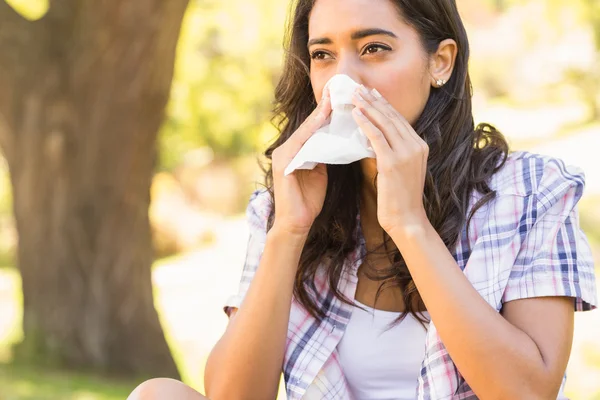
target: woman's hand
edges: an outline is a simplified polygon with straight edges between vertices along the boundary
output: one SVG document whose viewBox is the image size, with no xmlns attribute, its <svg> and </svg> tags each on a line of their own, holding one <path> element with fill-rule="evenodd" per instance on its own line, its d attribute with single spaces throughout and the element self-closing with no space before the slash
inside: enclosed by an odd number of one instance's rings
<svg viewBox="0 0 600 400">
<path fill-rule="evenodd" d="M 326 90 L 322 99 L 317 107 L 305 121 L 290 137 L 285 143 L 273 151 L 272 156 L 273 177 L 275 204 L 275 218 L 274 225 L 286 232 L 301 235 L 307 235 L 314 221 L 321 211 L 324 203 L 328 181 L 327 170 L 325 164 L 319 164 L 314 170 L 297 170 L 288 176 L 284 176 L 284 170 L 315 131 L 321 128 L 331 113 L 331 104 L 328 90 Z"/>
<path fill-rule="evenodd" d="M 368 138 L 376 155 L 377 171 L 377 213 L 379 224 L 391 236 L 393 231 L 402 231 L 421 227 L 427 220 L 423 204 L 423 193 L 426 174 L 429 149 L 427 144 L 419 137 L 407 120 L 386 101 L 376 90 L 369 91 L 362 84 L 353 95 L 353 102 L 356 107 L 353 111 L 354 119 Z"/>
</svg>

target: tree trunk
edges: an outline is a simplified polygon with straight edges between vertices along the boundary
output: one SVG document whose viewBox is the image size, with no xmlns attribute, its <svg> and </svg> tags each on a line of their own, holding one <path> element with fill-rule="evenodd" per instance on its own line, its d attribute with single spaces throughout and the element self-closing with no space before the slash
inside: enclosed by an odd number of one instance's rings
<svg viewBox="0 0 600 400">
<path fill-rule="evenodd" d="M 150 185 L 156 154 L 156 138 L 170 90 L 176 46 L 182 19 L 188 0 L 85 1 L 69 0 L 51 0 L 49 12 L 39 21 L 27 22 L 0 0 L 0 142 L 8 162 L 13 187 L 14 210 L 19 238 L 18 263 L 22 275 L 24 302 L 24 342 L 18 347 L 17 356 L 77 368 L 87 368 L 132 376 L 178 376 L 153 304 L 151 277 L 152 248 L 148 214 Z"/>
</svg>

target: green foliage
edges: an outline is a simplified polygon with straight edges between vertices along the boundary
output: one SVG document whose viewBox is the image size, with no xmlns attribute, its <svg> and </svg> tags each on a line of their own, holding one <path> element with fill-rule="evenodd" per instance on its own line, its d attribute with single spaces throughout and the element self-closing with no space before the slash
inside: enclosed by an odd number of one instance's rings
<svg viewBox="0 0 600 400">
<path fill-rule="evenodd" d="M 250 2 L 240 0 L 192 2 L 183 23 L 171 100 L 168 108 L 167 117 L 160 134 L 161 166 L 167 169 L 175 166 L 183 152 L 193 147 L 209 146 L 219 158 L 228 158 L 254 151 L 259 143 L 272 131 L 269 121 L 273 93 L 282 60 L 281 39 L 283 33 L 286 3 L 269 0 Z"/>
<path fill-rule="evenodd" d="M 568 7 L 576 9 L 582 22 L 589 26 L 596 50 L 596 62 L 589 68 L 573 68 L 566 71 L 564 78 L 566 83 L 572 84 L 579 89 L 581 98 L 590 110 L 589 115 L 589 120 L 594 121 L 600 117 L 600 2 L 597 0 L 573 0 L 567 5 L 559 0 L 550 0 L 550 9 L 554 10 L 558 19 L 561 11 Z"/>
<path fill-rule="evenodd" d="M 49 4 L 48 5 L 48 0 L 5 0 L 10 5 L 20 14 L 25 18 L 29 20 L 38 20 L 47 12 Z"/>
<path fill-rule="evenodd" d="M 13 202 L 10 178 L 7 165 L 4 159 L 0 159 L 0 268 L 15 265 L 15 254 L 16 248 L 14 227 L 13 206 Z"/>
<path fill-rule="evenodd" d="M 583 9 L 585 17 L 590 24 L 593 30 L 594 39 L 595 41 L 596 48 L 600 53 L 600 2 L 597 0 L 579 0 L 584 2 Z"/>
<path fill-rule="evenodd" d="M 588 122 L 597 121 L 600 116 L 600 56 L 598 56 L 598 61 L 591 69 L 583 69 L 573 68 L 566 71 L 565 76 L 565 81 L 574 85 L 579 91 L 582 101 L 588 106 L 589 112 Z"/>
</svg>

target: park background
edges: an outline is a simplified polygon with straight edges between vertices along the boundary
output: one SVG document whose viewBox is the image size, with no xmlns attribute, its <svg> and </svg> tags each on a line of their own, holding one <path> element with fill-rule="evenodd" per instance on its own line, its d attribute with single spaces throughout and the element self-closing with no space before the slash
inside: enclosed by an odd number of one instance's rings
<svg viewBox="0 0 600 400">
<path fill-rule="evenodd" d="M 226 298 L 237 290 L 247 239 L 244 211 L 250 194 L 262 180 L 256 157 L 276 133 L 269 121 L 274 87 L 281 71 L 283 34 L 289 4 L 280 0 L 154 0 L 85 2 L 74 0 L 0 0 L 0 219 L 0 400 L 24 399 L 121 400 L 146 376 L 178 375 L 202 393 L 204 362 L 228 322 L 221 308 Z M 592 245 L 597 267 L 600 263 L 600 172 L 597 154 L 600 148 L 600 1 L 590 0 L 457 0 L 471 40 L 471 72 L 474 88 L 474 114 L 476 122 L 492 122 L 508 137 L 513 150 L 527 150 L 560 157 L 586 171 L 587 185 L 580 207 L 582 226 Z M 575 337 L 568 372 L 567 394 L 574 399 L 600 399 L 600 312 L 577 313 Z M 25 327 L 23 305 L 30 308 Z"/>
</svg>

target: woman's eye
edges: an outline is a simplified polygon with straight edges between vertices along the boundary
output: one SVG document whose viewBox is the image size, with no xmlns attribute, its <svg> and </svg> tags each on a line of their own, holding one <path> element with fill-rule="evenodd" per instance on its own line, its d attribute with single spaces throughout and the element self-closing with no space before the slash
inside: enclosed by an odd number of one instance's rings
<svg viewBox="0 0 600 400">
<path fill-rule="evenodd" d="M 387 51 L 392 50 L 387 46 L 386 46 L 379 44 L 369 44 L 365 49 L 364 54 L 370 54 L 377 53 L 383 51 Z"/>
<path fill-rule="evenodd" d="M 328 54 L 322 51 L 313 51 L 315 52 L 311 53 L 311 59 L 316 60 L 325 60 L 328 55 Z"/>
</svg>

